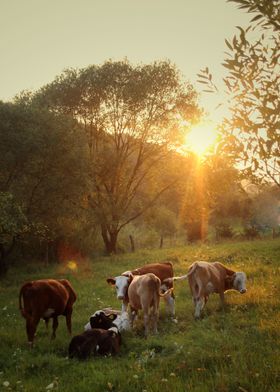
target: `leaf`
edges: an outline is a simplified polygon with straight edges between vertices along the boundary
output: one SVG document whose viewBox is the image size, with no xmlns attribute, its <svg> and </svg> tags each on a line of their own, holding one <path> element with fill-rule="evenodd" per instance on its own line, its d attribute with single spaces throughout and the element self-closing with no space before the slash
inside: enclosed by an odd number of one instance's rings
<svg viewBox="0 0 280 392">
<path fill-rule="evenodd" d="M 233 50 L 233 48 L 227 39 L 225 39 L 225 42 L 229 49 L 232 50 Z"/>
<path fill-rule="evenodd" d="M 260 19 L 263 18 L 263 15 L 260 14 L 258 15 L 253 18 L 252 18 L 250 22 L 255 22 L 255 21 Z"/>
</svg>

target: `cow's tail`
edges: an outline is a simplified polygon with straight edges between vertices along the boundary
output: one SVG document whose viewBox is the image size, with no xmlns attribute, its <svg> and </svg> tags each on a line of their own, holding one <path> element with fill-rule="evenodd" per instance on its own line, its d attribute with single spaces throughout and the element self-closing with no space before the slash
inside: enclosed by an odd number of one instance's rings
<svg viewBox="0 0 280 392">
<path fill-rule="evenodd" d="M 32 282 L 27 282 L 29 283 L 25 283 L 21 288 L 19 294 L 19 309 L 23 317 L 26 317 L 26 313 L 23 306 L 22 301 L 23 292 L 27 289 L 32 287 Z"/>
<path fill-rule="evenodd" d="M 168 278 L 164 279 L 162 283 L 171 283 L 175 281 L 180 281 L 185 280 L 191 275 L 194 273 L 197 267 L 197 263 L 193 263 L 190 268 L 187 274 L 180 276 Z"/>
<path fill-rule="evenodd" d="M 161 293 L 159 292 L 160 297 L 164 297 L 172 293 L 173 292 L 173 288 L 171 288 L 167 290 L 163 293 Z"/>
</svg>

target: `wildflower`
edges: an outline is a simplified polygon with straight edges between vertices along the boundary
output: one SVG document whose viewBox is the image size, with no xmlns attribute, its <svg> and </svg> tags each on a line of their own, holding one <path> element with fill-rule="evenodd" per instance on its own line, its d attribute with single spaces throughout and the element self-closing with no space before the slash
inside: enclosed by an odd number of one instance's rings
<svg viewBox="0 0 280 392">
<path fill-rule="evenodd" d="M 3 386 L 8 387 L 10 385 L 9 381 L 4 381 L 3 384 Z"/>
<path fill-rule="evenodd" d="M 134 374 L 136 375 L 133 375 L 134 380 L 135 379 L 138 379 L 138 375 Z"/>
<path fill-rule="evenodd" d="M 163 379 L 162 377 L 161 382 L 168 382 L 168 379 L 164 378 Z"/>
<path fill-rule="evenodd" d="M 176 374 L 174 373 L 170 373 L 171 378 L 172 377 L 176 377 Z"/>
<path fill-rule="evenodd" d="M 54 383 L 50 383 L 47 387 L 46 385 L 46 390 L 49 390 L 54 388 Z"/>
<path fill-rule="evenodd" d="M 108 382 L 107 385 L 109 390 L 112 391 L 113 387 L 112 383 Z"/>
</svg>

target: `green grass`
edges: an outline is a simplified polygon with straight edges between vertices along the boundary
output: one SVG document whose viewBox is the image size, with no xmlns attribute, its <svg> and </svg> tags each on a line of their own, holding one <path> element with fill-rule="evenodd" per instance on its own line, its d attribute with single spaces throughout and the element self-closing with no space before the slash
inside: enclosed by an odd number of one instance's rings
<svg viewBox="0 0 280 392">
<path fill-rule="evenodd" d="M 141 251 L 131 254 L 80 262 L 77 271 L 71 271 L 66 265 L 46 266 L 32 264 L 11 269 L 6 277 L 0 281 L 0 390 L 27 391 L 46 391 L 49 384 L 53 384 L 52 390 L 71 392 L 80 391 L 160 392 L 175 391 L 255 392 L 280 391 L 280 240 L 273 240 L 194 246 L 156 251 Z M 43 322 L 39 324 L 34 350 L 28 350 L 24 321 L 18 310 L 18 293 L 21 285 L 25 280 L 51 277 L 58 278 L 65 277 L 71 281 L 78 295 L 73 314 L 73 334 L 81 333 L 90 314 L 106 305 L 121 308 L 113 290 L 106 282 L 106 278 L 143 264 L 167 259 L 172 260 L 176 276 L 186 272 L 188 266 L 195 260 L 218 260 L 237 270 L 243 270 L 248 274 L 247 292 L 244 296 L 234 292 L 226 293 L 227 306 L 224 312 L 220 308 L 218 295 L 211 295 L 200 322 L 193 319 L 193 307 L 187 282 L 178 282 L 175 287 L 178 325 L 166 319 L 164 304 L 160 307 L 159 334 L 144 340 L 141 319 L 136 330 L 123 334 L 123 345 L 119 356 L 105 358 L 99 357 L 83 362 L 67 359 L 67 350 L 70 339 L 67 334 L 64 317 L 60 317 L 56 340 L 51 343 Z M 7 380 L 9 385 L 3 386 Z"/>
</svg>

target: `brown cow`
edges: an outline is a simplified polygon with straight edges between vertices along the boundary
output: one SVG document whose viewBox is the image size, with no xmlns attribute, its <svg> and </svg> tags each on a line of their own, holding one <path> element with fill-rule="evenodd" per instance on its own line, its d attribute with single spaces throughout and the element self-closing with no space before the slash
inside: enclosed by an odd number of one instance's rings
<svg viewBox="0 0 280 392">
<path fill-rule="evenodd" d="M 168 289 L 173 288 L 173 281 L 171 280 L 163 283 L 163 281 L 174 276 L 173 270 L 173 266 L 171 262 L 166 262 L 162 263 L 156 263 L 148 264 L 131 271 L 127 271 L 116 277 L 107 279 L 107 283 L 115 286 L 117 293 L 117 298 L 123 301 L 122 307 L 122 311 L 126 311 L 128 303 L 128 287 L 131 280 L 129 276 L 136 276 L 143 275 L 148 273 L 152 273 L 156 275 L 160 280 L 161 284 L 161 289 L 164 293 Z M 173 290 L 170 290 L 164 298 L 169 311 L 172 317 L 176 316 L 175 315 L 175 300 Z"/>
<path fill-rule="evenodd" d="M 224 292 L 231 289 L 237 290 L 242 294 L 246 292 L 246 274 L 243 272 L 236 272 L 226 267 L 222 264 L 218 262 L 211 263 L 202 261 L 198 261 L 191 265 L 187 274 L 180 277 L 175 277 L 167 280 L 169 281 L 175 281 L 188 279 L 195 307 L 195 318 L 200 318 L 201 312 L 211 293 L 219 293 L 222 306 L 224 306 Z"/>
<path fill-rule="evenodd" d="M 160 296 L 164 297 L 164 296 L 169 294 L 173 289 L 172 287 L 163 294 L 160 293 L 161 281 L 154 273 L 148 273 L 144 275 L 130 276 L 131 282 L 128 288 L 128 299 L 132 314 L 131 315 L 131 323 L 133 328 L 133 323 L 138 310 L 142 309 L 144 314 L 145 337 L 147 337 L 149 329 L 149 322 L 151 321 L 153 333 L 157 333 L 157 325 L 158 317 Z"/>
<path fill-rule="evenodd" d="M 51 318 L 53 318 L 53 330 L 52 337 L 54 340 L 56 330 L 58 326 L 58 316 L 63 314 L 66 318 L 66 322 L 69 333 L 71 334 L 71 323 L 72 307 L 76 299 L 76 294 L 69 281 L 64 279 L 59 280 L 49 279 L 31 281 L 26 283 L 21 287 L 19 295 L 19 308 L 23 316 L 26 320 L 26 330 L 29 343 L 32 347 L 37 326 L 42 317 L 46 322 Z M 23 307 L 22 304 L 22 298 L 23 300 Z"/>
</svg>

